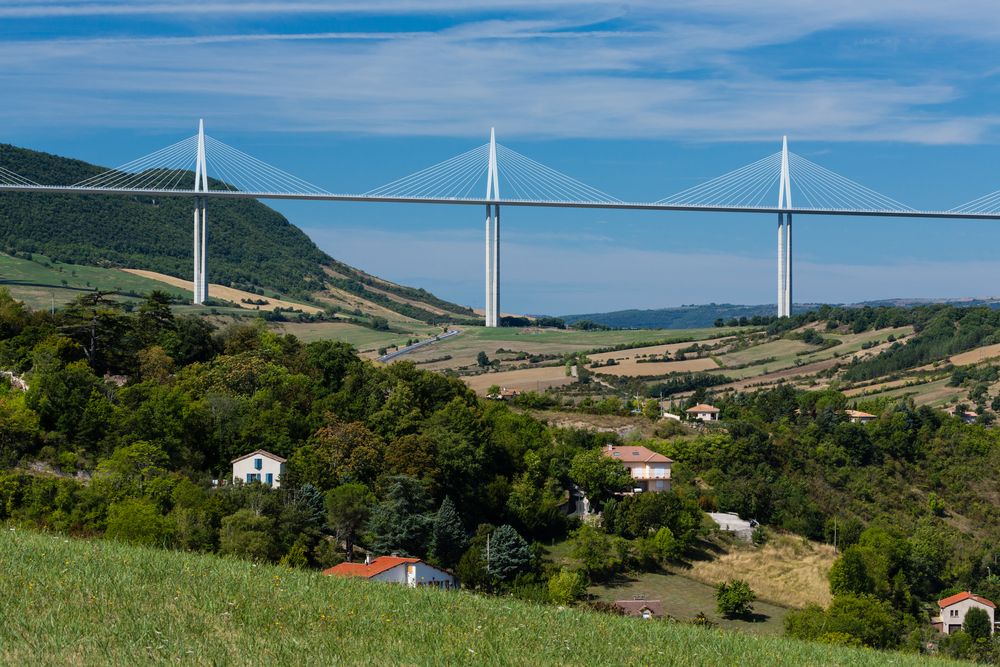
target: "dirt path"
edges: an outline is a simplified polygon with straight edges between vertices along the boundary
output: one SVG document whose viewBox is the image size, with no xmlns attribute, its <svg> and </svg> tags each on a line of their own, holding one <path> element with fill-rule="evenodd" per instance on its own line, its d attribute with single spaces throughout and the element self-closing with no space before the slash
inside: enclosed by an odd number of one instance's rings
<svg viewBox="0 0 1000 667">
<path fill-rule="evenodd" d="M 261 309 L 269 310 L 278 307 L 284 309 L 288 308 L 312 314 L 322 312 L 322 309 L 315 306 L 305 305 L 284 300 L 265 297 L 253 293 L 216 284 L 209 284 L 209 295 L 230 301 L 245 309 L 254 310 L 255 306 L 240 302 L 243 298 L 254 301 L 262 299 L 267 301 L 267 305 L 260 305 Z M 190 291 L 191 285 L 190 281 L 147 270 L 129 269 L 120 269 L 125 272 L 157 281 Z"/>
</svg>

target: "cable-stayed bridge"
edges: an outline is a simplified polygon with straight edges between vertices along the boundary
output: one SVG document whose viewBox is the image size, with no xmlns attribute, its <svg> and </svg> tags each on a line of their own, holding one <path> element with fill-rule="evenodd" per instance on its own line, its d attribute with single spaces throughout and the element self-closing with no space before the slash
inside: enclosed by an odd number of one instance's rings
<svg viewBox="0 0 1000 667">
<path fill-rule="evenodd" d="M 917 210 L 789 151 L 786 139 L 774 154 L 672 195 L 649 201 L 625 201 L 536 161 L 496 141 L 493 130 L 488 142 L 461 154 L 362 193 L 332 193 L 207 135 L 200 121 L 197 134 L 125 164 L 72 184 L 37 183 L 0 165 L 0 192 L 192 197 L 194 204 L 193 245 L 194 269 L 194 302 L 201 305 L 208 296 L 208 241 L 207 200 L 243 198 L 485 206 L 485 325 L 499 326 L 500 207 L 524 207 L 777 214 L 778 262 L 777 315 L 790 316 L 792 301 L 792 215 L 824 215 L 956 219 L 1000 219 L 1000 190 L 946 210 Z"/>
</svg>

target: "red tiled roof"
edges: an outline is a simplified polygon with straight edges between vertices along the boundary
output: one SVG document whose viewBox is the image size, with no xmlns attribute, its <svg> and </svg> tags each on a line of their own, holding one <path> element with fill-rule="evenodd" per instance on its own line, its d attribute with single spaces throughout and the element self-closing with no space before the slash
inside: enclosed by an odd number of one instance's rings
<svg viewBox="0 0 1000 667">
<path fill-rule="evenodd" d="M 250 457 L 257 455 L 265 456 L 279 463 L 285 463 L 286 459 L 266 451 L 267 450 L 255 450 L 255 451 L 232 460 L 231 463 L 235 463 Z"/>
<path fill-rule="evenodd" d="M 604 455 L 626 462 L 670 463 L 674 462 L 667 457 L 642 446 L 611 446 L 603 450 Z"/>
<path fill-rule="evenodd" d="M 861 418 L 874 418 L 875 415 L 861 411 L 850 409 L 846 409 L 845 413 L 848 417 Z"/>
<path fill-rule="evenodd" d="M 944 608 L 948 607 L 965 600 L 970 599 L 993 608 L 996 608 L 996 604 L 986 598 L 970 593 L 972 592 L 964 591 L 938 601 L 939 607 Z"/>
<path fill-rule="evenodd" d="M 692 413 L 717 413 L 721 411 L 717 408 L 707 404 L 699 404 L 687 409 L 686 413 L 687 412 Z"/>
<path fill-rule="evenodd" d="M 332 575 L 346 577 L 356 577 L 369 578 L 393 568 L 401 564 L 409 564 L 421 562 L 419 558 L 408 558 L 392 556 L 383 556 L 375 559 L 370 564 L 362 563 L 341 563 L 324 571 L 323 575 Z"/>
</svg>

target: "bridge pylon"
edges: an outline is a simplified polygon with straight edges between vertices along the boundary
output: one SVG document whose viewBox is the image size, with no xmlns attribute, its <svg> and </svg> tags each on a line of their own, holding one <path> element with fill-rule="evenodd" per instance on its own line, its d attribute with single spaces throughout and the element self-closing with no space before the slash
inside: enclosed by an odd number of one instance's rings
<svg viewBox="0 0 1000 667">
<path fill-rule="evenodd" d="M 792 207 L 787 135 L 782 142 L 778 208 L 787 210 L 778 212 L 778 232 L 777 255 L 778 280 L 777 313 L 778 317 L 787 317 L 791 316 L 792 300 L 792 214 L 790 210 Z"/>
<path fill-rule="evenodd" d="M 489 145 L 486 194 L 486 266 L 485 327 L 500 327 L 499 294 L 500 232 L 500 207 L 498 202 L 500 198 L 495 135 L 494 128 L 491 128 Z"/>
<path fill-rule="evenodd" d="M 198 132 L 194 190 L 196 194 L 195 198 L 194 221 L 194 246 L 193 255 L 194 267 L 193 290 L 194 295 L 193 303 L 197 305 L 203 304 L 208 296 L 207 259 L 207 198 L 203 196 L 197 196 L 197 192 L 208 192 L 207 173 L 207 166 L 205 152 L 204 120 L 200 118 Z"/>
</svg>

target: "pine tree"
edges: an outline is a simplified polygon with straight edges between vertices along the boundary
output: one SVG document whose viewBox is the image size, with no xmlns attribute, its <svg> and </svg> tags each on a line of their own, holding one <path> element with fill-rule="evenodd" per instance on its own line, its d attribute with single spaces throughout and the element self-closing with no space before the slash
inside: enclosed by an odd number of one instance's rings
<svg viewBox="0 0 1000 667">
<path fill-rule="evenodd" d="M 502 525 L 491 535 L 489 552 L 487 563 L 489 574 L 501 580 L 508 580 L 530 568 L 532 555 L 529 545 L 517 532 L 511 525 Z"/>
<path fill-rule="evenodd" d="M 457 563 L 467 545 L 467 536 L 459 514 L 452 500 L 446 495 L 435 516 L 432 531 L 430 552 L 433 559 L 445 567 L 454 567 Z"/>
</svg>

